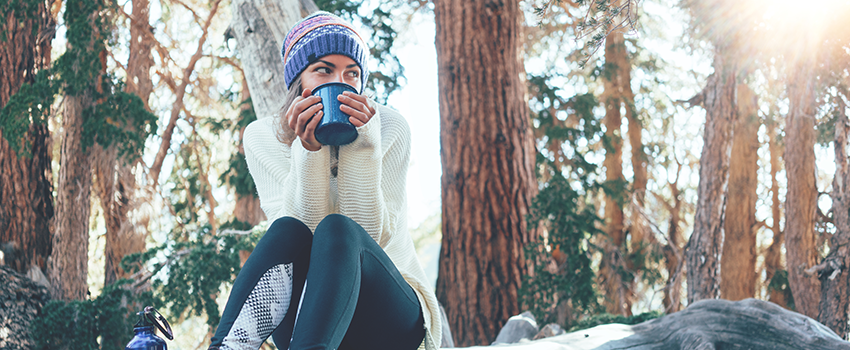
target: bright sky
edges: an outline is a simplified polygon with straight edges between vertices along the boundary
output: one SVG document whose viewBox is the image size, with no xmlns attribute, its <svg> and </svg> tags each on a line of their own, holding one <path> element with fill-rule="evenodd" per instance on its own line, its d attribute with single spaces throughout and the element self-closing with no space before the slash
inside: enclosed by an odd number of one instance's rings
<svg viewBox="0 0 850 350">
<path fill-rule="evenodd" d="M 414 18 L 414 24 L 408 27 L 416 29 L 403 31 L 398 42 L 397 56 L 405 68 L 406 83 L 400 91 L 390 96 L 388 105 L 397 110 L 406 118 L 411 128 L 412 138 L 411 163 L 408 175 L 408 225 L 412 228 L 417 227 L 426 217 L 440 212 L 441 190 L 441 163 L 440 159 L 437 63 L 435 44 L 435 25 L 432 16 L 417 14 Z"/>
</svg>

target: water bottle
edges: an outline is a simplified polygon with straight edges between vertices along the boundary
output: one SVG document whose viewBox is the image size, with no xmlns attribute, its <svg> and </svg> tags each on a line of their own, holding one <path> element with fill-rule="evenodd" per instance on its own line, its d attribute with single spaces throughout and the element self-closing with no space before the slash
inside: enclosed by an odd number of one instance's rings
<svg viewBox="0 0 850 350">
<path fill-rule="evenodd" d="M 126 345 L 125 350 L 167 350 L 166 342 L 155 334 L 156 329 L 159 329 L 169 340 L 173 340 L 173 333 L 170 326 L 163 316 L 152 307 L 148 306 L 138 313 L 140 319 L 134 326 L 135 337 Z"/>
</svg>

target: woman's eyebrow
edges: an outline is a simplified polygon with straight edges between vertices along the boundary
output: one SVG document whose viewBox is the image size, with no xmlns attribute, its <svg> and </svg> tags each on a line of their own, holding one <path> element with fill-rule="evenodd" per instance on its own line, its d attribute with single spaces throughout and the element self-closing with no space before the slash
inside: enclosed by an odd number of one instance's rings
<svg viewBox="0 0 850 350">
<path fill-rule="evenodd" d="M 336 68 L 336 65 L 328 61 L 322 60 L 321 59 L 317 61 L 324 63 L 332 68 Z M 357 67 L 359 66 L 355 63 L 347 66 L 346 65 L 346 69 Z"/>
</svg>

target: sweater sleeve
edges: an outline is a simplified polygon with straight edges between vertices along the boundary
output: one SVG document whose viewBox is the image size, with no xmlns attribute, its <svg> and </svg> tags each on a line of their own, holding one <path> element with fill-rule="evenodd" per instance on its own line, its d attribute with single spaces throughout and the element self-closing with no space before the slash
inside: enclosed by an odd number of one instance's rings
<svg viewBox="0 0 850 350">
<path fill-rule="evenodd" d="M 331 212 L 329 177 L 330 173 L 329 165 L 330 159 L 328 147 L 323 147 L 318 151 L 312 152 L 303 148 L 300 139 L 296 139 L 290 146 L 280 143 L 276 138 L 273 118 L 265 118 L 252 122 L 246 129 L 244 135 L 244 147 L 249 170 L 256 185 L 262 208 L 270 221 L 287 215 L 302 220 L 312 231 L 321 220 Z"/>
<path fill-rule="evenodd" d="M 388 184 L 394 183 L 392 191 L 405 192 L 406 162 L 403 168 L 387 169 L 387 165 L 406 161 L 409 155 L 409 143 L 405 143 L 402 133 L 410 131 L 392 124 L 395 120 L 384 120 L 380 108 L 376 108 L 376 113 L 367 124 L 358 128 L 358 138 L 351 144 L 340 146 L 338 176 L 339 212 L 359 223 L 381 247 L 385 246 L 393 225 L 388 207 L 397 205 L 387 200 L 385 191 Z"/>
</svg>

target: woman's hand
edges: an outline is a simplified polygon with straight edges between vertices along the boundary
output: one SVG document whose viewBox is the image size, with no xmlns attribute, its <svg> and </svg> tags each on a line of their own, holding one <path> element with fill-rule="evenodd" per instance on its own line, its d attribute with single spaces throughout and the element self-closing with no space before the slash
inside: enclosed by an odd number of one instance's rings
<svg viewBox="0 0 850 350">
<path fill-rule="evenodd" d="M 316 140 L 314 133 L 316 128 L 321 120 L 323 114 L 322 109 L 321 98 L 317 96 L 312 96 L 311 89 L 305 89 L 300 96 L 296 98 L 291 106 L 286 112 L 286 119 L 290 127 L 300 139 L 304 148 L 310 151 L 318 151 L 323 146 L 320 142 Z"/>
<path fill-rule="evenodd" d="M 346 91 L 337 97 L 342 104 L 340 108 L 342 112 L 350 116 L 349 121 L 356 127 L 360 127 L 368 123 L 375 114 L 375 110 L 370 106 L 366 97 L 361 95 Z"/>
</svg>

